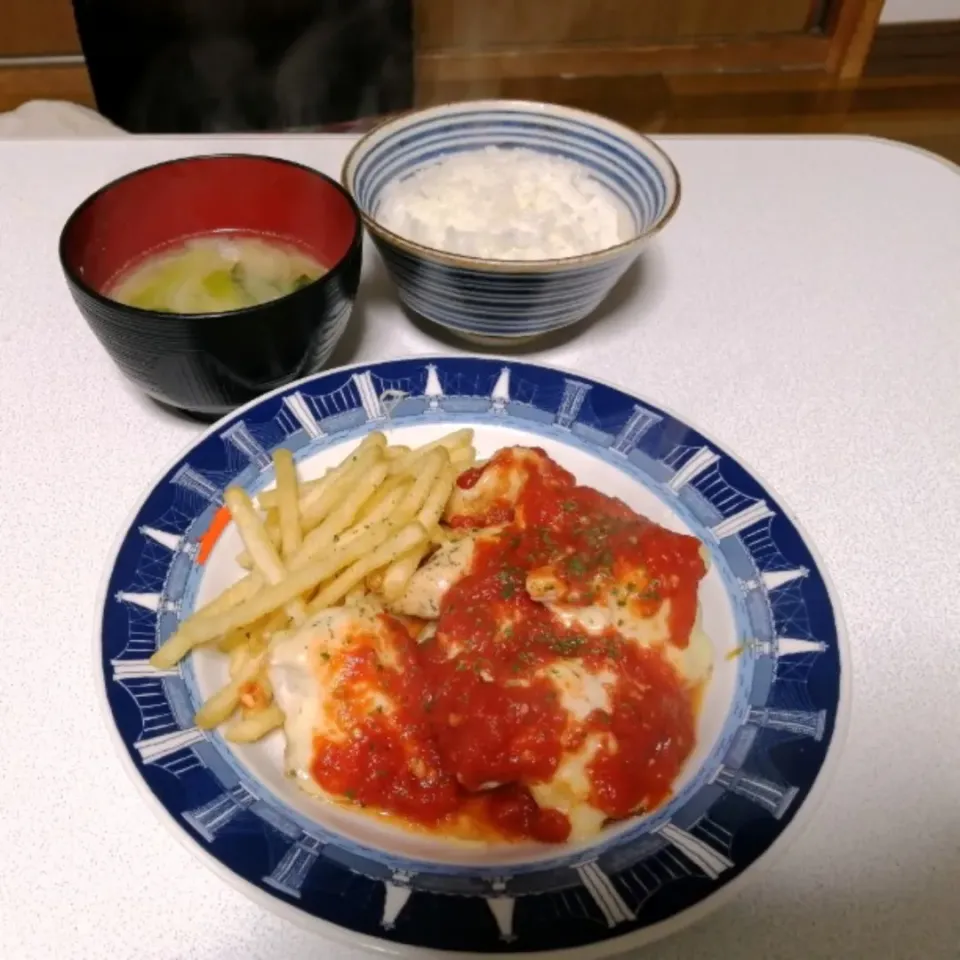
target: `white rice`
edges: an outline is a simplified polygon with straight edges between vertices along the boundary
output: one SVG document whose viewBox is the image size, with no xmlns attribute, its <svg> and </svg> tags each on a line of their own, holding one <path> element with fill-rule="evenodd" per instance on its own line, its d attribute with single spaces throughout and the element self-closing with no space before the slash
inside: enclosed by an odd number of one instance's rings
<svg viewBox="0 0 960 960">
<path fill-rule="evenodd" d="M 578 163 L 526 149 L 489 147 L 453 155 L 387 185 L 376 212 L 378 221 L 391 232 L 428 247 L 467 256 L 499 260 L 541 260 L 584 255 L 614 246 L 630 238 L 629 215 L 617 198 Z"/>
</svg>

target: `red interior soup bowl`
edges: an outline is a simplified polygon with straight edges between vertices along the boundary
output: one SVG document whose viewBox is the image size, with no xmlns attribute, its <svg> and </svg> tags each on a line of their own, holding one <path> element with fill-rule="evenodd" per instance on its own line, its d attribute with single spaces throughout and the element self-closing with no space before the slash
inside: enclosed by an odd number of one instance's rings
<svg viewBox="0 0 960 960">
<path fill-rule="evenodd" d="M 339 184 L 315 170 L 276 158 L 248 155 L 189 157 L 145 168 L 111 182 L 84 201 L 70 216 L 60 236 L 59 257 L 71 293 L 88 324 L 124 374 L 156 400 L 201 415 L 217 416 L 269 390 L 320 369 L 330 357 L 349 320 L 358 287 L 362 256 L 362 225 L 355 203 Z M 299 276 L 295 285 L 270 287 L 275 298 L 262 303 L 246 293 L 239 306 L 187 313 L 141 298 L 136 306 L 116 300 L 121 281 L 137 270 L 153 270 L 187 248 L 203 247 L 203 238 L 216 238 L 232 248 L 250 249 L 242 241 L 256 238 L 258 249 L 285 251 L 287 261 L 306 259 L 318 266 L 317 274 Z"/>
</svg>

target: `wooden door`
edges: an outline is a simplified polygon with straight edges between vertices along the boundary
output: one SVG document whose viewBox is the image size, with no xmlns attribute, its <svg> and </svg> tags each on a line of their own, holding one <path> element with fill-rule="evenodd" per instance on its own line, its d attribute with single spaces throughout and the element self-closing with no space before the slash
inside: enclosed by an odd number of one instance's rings
<svg viewBox="0 0 960 960">
<path fill-rule="evenodd" d="M 80 45 L 74 20 L 71 0 L 0 0 L 0 58 L 76 55 L 80 53 Z"/>
<path fill-rule="evenodd" d="M 636 75 L 666 73 L 817 71 L 838 78 L 859 73 L 882 6 L 882 0 L 481 0 L 415 0 L 418 81 L 425 98 L 434 100 L 445 84 L 477 84 L 487 96 L 491 82 L 531 77 Z"/>
<path fill-rule="evenodd" d="M 65 99 L 93 106 L 93 96 L 84 64 L 74 19 L 71 0 L 0 0 L 0 111 L 11 109 L 30 99 Z"/>
</svg>

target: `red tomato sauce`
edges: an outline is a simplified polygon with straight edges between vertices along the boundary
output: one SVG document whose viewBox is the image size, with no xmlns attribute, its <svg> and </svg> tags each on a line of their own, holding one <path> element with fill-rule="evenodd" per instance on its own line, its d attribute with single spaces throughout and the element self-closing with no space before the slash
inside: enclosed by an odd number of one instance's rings
<svg viewBox="0 0 960 960">
<path fill-rule="evenodd" d="M 632 642 L 617 629 L 618 619 L 600 633 L 590 633 L 575 620 L 564 621 L 527 593 L 528 574 L 546 577 L 563 606 L 572 609 L 601 605 L 614 616 L 653 617 L 669 602 L 666 642 L 686 648 L 696 616 L 698 583 L 705 573 L 697 539 L 666 530 L 616 500 L 582 485 L 539 450 L 533 458 L 504 449 L 485 467 L 468 471 L 457 481 L 462 491 L 475 487 L 485 469 L 523 469 L 526 478 L 516 503 L 482 504 L 479 513 L 450 518 L 450 526 L 504 525 L 476 542 L 471 570 L 443 596 L 435 636 L 418 646 L 402 624 L 392 620 L 403 671 L 377 669 L 375 651 L 352 644 L 350 674 L 360 684 L 378 686 L 398 707 L 389 718 L 375 712 L 357 719 L 360 733 L 344 745 L 318 741 L 313 776 L 325 789 L 430 828 L 467 815 L 491 838 L 564 842 L 571 825 L 562 811 L 539 808 L 527 786 L 551 781 L 566 754 L 592 740 L 601 742 L 589 763 L 589 803 L 613 819 L 653 810 L 670 797 L 673 784 L 695 745 L 697 690 L 683 679 L 661 651 Z M 550 668 L 569 664 L 613 678 L 607 685 L 608 709 L 595 709 L 581 720 L 565 709 Z"/>
<path fill-rule="evenodd" d="M 387 631 L 397 664 L 388 666 L 381 661 L 373 639 L 360 634 L 352 636 L 345 650 L 334 655 L 338 681 L 330 693 L 339 729 L 349 734 L 344 741 L 315 737 L 312 776 L 321 787 L 365 807 L 375 807 L 429 826 L 438 823 L 459 808 L 461 791 L 440 760 L 429 723 L 425 679 L 418 663 L 416 645 L 401 621 L 382 614 L 379 626 Z M 366 693 L 377 690 L 394 706 L 389 712 L 380 705 L 371 706 Z"/>
</svg>

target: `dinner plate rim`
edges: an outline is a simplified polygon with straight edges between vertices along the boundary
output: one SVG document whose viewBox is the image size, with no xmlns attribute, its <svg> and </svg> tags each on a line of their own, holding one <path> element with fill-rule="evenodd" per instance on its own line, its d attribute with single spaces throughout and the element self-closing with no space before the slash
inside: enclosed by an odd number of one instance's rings
<svg viewBox="0 0 960 960">
<path fill-rule="evenodd" d="M 580 946 L 509 953 L 530 960 L 547 960 L 561 956 L 566 960 L 599 960 L 653 944 L 694 925 L 727 904 L 772 866 L 807 832 L 828 793 L 848 741 L 853 702 L 852 662 L 847 631 L 836 584 L 815 543 L 778 491 L 748 460 L 733 454 L 709 432 L 667 406 L 606 379 L 552 363 L 501 355 L 428 353 L 420 355 L 374 359 L 327 368 L 271 390 L 220 417 L 187 442 L 155 474 L 126 517 L 112 543 L 99 588 L 91 650 L 97 699 L 109 740 L 138 792 L 177 841 L 217 876 L 260 907 L 295 924 L 299 928 L 347 946 L 399 958 L 435 958 L 439 960 L 473 960 L 499 955 L 497 951 L 480 952 L 439 949 L 398 942 L 356 931 L 311 914 L 263 890 L 222 863 L 188 831 L 154 793 L 132 759 L 118 727 L 107 694 L 107 677 L 103 667 L 103 628 L 110 584 L 120 552 L 141 510 L 157 488 L 161 479 L 225 424 L 277 396 L 324 378 L 392 362 L 482 362 L 522 365 L 581 379 L 613 390 L 639 403 L 648 403 L 682 425 L 696 432 L 715 449 L 738 465 L 775 500 L 780 512 L 790 521 L 812 559 L 828 596 L 836 639 L 839 679 L 832 733 L 823 760 L 800 807 L 767 848 L 738 874 L 696 903 L 645 927 Z"/>
</svg>

